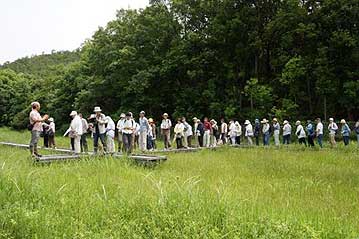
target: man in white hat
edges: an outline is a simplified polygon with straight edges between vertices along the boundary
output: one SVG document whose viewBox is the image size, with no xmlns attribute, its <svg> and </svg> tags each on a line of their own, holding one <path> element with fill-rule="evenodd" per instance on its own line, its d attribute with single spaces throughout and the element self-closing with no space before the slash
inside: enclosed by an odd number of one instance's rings
<svg viewBox="0 0 359 239">
<path fill-rule="evenodd" d="M 297 135 L 299 144 L 305 144 L 303 145 L 307 146 L 306 139 L 306 133 L 303 126 L 302 127 L 301 121 L 296 121 L 296 127 L 297 125 L 296 132 L 295 134 Z"/>
<path fill-rule="evenodd" d="M 317 118 L 316 121 L 317 125 L 316 126 L 316 133 L 318 145 L 321 147 L 319 148 L 323 148 L 322 140 L 323 140 L 324 129 L 323 124 L 321 120 L 321 118 Z"/>
<path fill-rule="evenodd" d="M 329 118 L 329 124 L 328 126 L 329 136 L 331 147 L 335 147 L 336 145 L 336 143 L 335 136 L 338 130 L 338 127 L 336 123 L 335 123 L 333 118 Z"/>
<path fill-rule="evenodd" d="M 185 117 L 182 117 L 182 122 L 184 126 L 184 134 L 183 141 L 184 145 L 182 145 L 186 148 L 191 148 L 192 146 L 191 141 L 193 133 L 192 128 L 192 126 L 187 122 Z"/>
<path fill-rule="evenodd" d="M 74 139 L 74 150 L 75 154 L 79 154 L 81 151 L 81 135 L 83 134 L 83 130 L 81 118 L 79 116 L 76 111 L 72 111 L 69 115 L 73 118 L 70 125 L 71 132 Z"/>
<path fill-rule="evenodd" d="M 101 142 L 105 153 L 107 152 L 107 147 L 105 139 L 106 131 L 106 124 L 107 122 L 106 117 L 103 113 L 102 115 L 102 111 L 100 107 L 95 107 L 94 110 L 95 115 L 93 115 L 92 114 L 91 119 L 94 119 L 93 127 L 94 127 L 93 139 L 94 141 L 94 153 L 96 154 L 98 151 L 98 140 L 100 139 Z"/>
<path fill-rule="evenodd" d="M 130 154 L 132 152 L 133 146 L 133 142 L 132 138 L 134 137 L 135 128 L 136 126 L 136 122 L 133 120 L 132 115 L 129 111 L 125 116 L 125 118 L 122 125 L 120 129 L 122 133 L 124 147 L 123 151 L 126 153 Z"/>
<path fill-rule="evenodd" d="M 55 137 L 56 127 L 54 121 L 54 117 L 53 119 L 52 117 L 48 119 L 49 123 L 48 138 L 48 143 L 50 148 L 54 148 L 54 149 L 56 148 L 55 141 Z"/>
<path fill-rule="evenodd" d="M 39 112 L 40 110 L 40 103 L 38 102 L 32 102 L 31 104 L 32 110 L 29 115 L 29 119 L 30 123 L 28 127 L 29 130 L 31 130 L 31 138 L 29 146 L 31 156 L 39 157 L 41 156 L 38 152 L 38 146 L 37 146 L 40 135 L 43 130 L 42 123 L 48 119 L 49 117 L 48 115 L 44 115 L 42 118 Z"/>
<path fill-rule="evenodd" d="M 149 123 L 146 117 L 145 116 L 145 112 L 143 111 L 141 111 L 139 115 L 139 149 L 143 152 L 147 150 L 147 136 L 149 129 L 150 128 Z"/>
<path fill-rule="evenodd" d="M 283 128 L 283 144 L 285 144 L 289 145 L 291 142 L 291 133 L 292 129 L 291 125 L 290 125 L 288 120 L 284 120 L 283 125 L 284 123 Z"/>
<path fill-rule="evenodd" d="M 253 141 L 252 139 L 254 135 L 253 128 L 253 127 L 250 121 L 248 120 L 246 120 L 244 124 L 245 126 L 245 137 L 246 137 L 248 141 L 248 145 L 253 145 Z"/>
<path fill-rule="evenodd" d="M 161 133 L 163 137 L 164 141 L 164 145 L 165 149 L 167 149 L 171 147 L 170 142 L 171 141 L 170 134 L 171 129 L 172 125 L 171 119 L 170 121 L 168 118 L 168 114 L 166 113 L 164 113 L 162 117 L 163 117 L 160 128 L 161 128 Z"/>
<path fill-rule="evenodd" d="M 123 124 L 126 116 L 124 113 L 121 113 L 120 118 L 117 124 L 117 127 L 116 127 L 118 131 L 118 152 L 121 153 L 123 151 L 124 147 L 123 142 L 122 131 L 121 129 L 123 128 Z"/>
<path fill-rule="evenodd" d="M 273 118 L 273 134 L 275 145 L 275 146 L 279 146 L 280 144 L 279 136 L 280 134 L 280 125 L 277 119 L 278 118 Z"/>
<path fill-rule="evenodd" d="M 270 134 L 270 126 L 267 119 L 264 118 L 261 122 L 263 124 L 262 128 L 263 138 L 263 145 L 265 146 L 269 146 Z"/>
</svg>

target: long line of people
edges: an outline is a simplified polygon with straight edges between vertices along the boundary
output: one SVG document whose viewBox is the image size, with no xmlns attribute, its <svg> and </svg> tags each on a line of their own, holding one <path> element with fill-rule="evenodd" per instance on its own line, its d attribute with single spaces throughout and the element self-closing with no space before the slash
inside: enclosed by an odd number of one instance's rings
<svg viewBox="0 0 359 239">
<path fill-rule="evenodd" d="M 296 128 L 294 132 L 290 123 L 288 120 L 284 120 L 282 126 L 277 118 L 273 118 L 271 123 L 267 118 L 262 120 L 254 119 L 254 126 L 249 120 L 245 120 L 242 126 L 238 121 L 230 120 L 228 125 L 223 117 L 220 121 L 220 126 L 215 119 L 209 120 L 206 116 L 202 121 L 196 117 L 192 118 L 193 126 L 187 122 L 186 117 L 178 118 L 175 125 L 173 126 L 168 114 L 164 113 L 162 116 L 162 121 L 159 126 L 159 130 L 163 140 L 165 150 L 170 149 L 175 144 L 177 148 L 208 147 L 214 147 L 225 144 L 236 145 L 240 145 L 243 136 L 247 145 L 260 145 L 260 137 L 262 137 L 264 146 L 269 146 L 273 136 L 274 146 L 280 146 L 280 136 L 282 131 L 282 143 L 286 145 L 291 144 L 293 132 L 298 139 L 298 143 L 306 146 L 313 147 L 315 138 L 319 147 L 323 148 L 323 141 L 324 127 L 320 118 L 315 119 L 315 126 L 310 119 L 304 126 L 300 120 L 295 122 Z M 140 111 L 137 123 L 131 112 L 121 114 L 116 125 L 114 121 L 110 116 L 105 116 L 100 107 L 94 107 L 94 113 L 86 119 L 75 111 L 70 112 L 72 120 L 69 128 L 64 135 L 68 135 L 71 139 L 71 146 L 74 153 L 88 152 L 87 134 L 90 134 L 93 139 L 94 153 L 98 153 L 99 149 L 99 141 L 101 142 L 102 150 L 106 153 L 112 154 L 116 152 L 115 145 L 115 137 L 117 132 L 118 140 L 118 152 L 125 153 L 130 153 L 138 147 L 141 152 L 156 149 L 157 129 L 156 122 L 151 118 L 147 119 L 144 111 Z M 41 117 L 39 113 L 40 105 L 38 102 L 33 102 L 30 117 L 30 126 L 32 133 L 32 138 L 30 144 L 30 148 L 32 155 L 38 155 L 35 146 L 39 137 L 45 132 L 50 132 L 49 139 L 49 147 L 56 147 L 54 138 L 55 130 L 55 126 L 54 119 L 47 116 Z M 340 130 L 333 118 L 330 118 L 328 128 L 330 143 L 332 147 L 336 147 L 336 138 L 338 134 L 342 134 L 344 145 L 349 145 L 351 130 L 349 126 L 343 118 L 340 122 L 341 126 Z M 359 120 L 355 125 L 354 130 L 357 136 L 359 146 Z M 171 141 L 171 134 L 173 131 L 173 136 Z"/>
</svg>

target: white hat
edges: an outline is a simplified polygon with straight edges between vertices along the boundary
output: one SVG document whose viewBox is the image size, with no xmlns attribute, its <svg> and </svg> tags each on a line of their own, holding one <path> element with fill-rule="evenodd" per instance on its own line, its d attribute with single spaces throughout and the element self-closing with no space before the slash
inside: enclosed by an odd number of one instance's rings
<svg viewBox="0 0 359 239">
<path fill-rule="evenodd" d="M 250 123 L 250 121 L 249 120 L 245 120 L 244 126 L 245 125 L 249 125 Z"/>
<path fill-rule="evenodd" d="M 76 111 L 72 111 L 70 114 L 70 116 L 76 116 L 77 114 L 77 112 Z"/>
<path fill-rule="evenodd" d="M 198 118 L 197 117 L 193 117 L 193 119 L 192 120 L 197 122 Z"/>
<path fill-rule="evenodd" d="M 95 107 L 94 110 L 95 114 L 97 112 L 102 112 L 101 108 L 99 107 Z"/>
<path fill-rule="evenodd" d="M 298 120 L 297 122 L 296 120 L 296 125 L 300 125 L 301 123 L 302 122 Z"/>
<path fill-rule="evenodd" d="M 120 118 L 125 118 L 127 116 L 123 113 L 121 113 Z"/>
<path fill-rule="evenodd" d="M 141 111 L 140 114 L 145 114 L 145 111 Z"/>
<path fill-rule="evenodd" d="M 149 123 L 153 123 L 154 122 L 153 118 L 149 118 L 148 121 Z"/>
<path fill-rule="evenodd" d="M 334 121 L 334 119 L 333 118 L 329 118 L 329 121 Z"/>
<path fill-rule="evenodd" d="M 54 117 L 53 119 L 52 117 L 47 120 L 50 122 L 54 122 Z"/>
<path fill-rule="evenodd" d="M 264 118 L 261 122 L 262 124 L 267 123 L 268 123 L 268 120 Z"/>
<path fill-rule="evenodd" d="M 339 122 L 342 124 L 346 124 L 346 123 L 345 119 L 343 119 Z"/>
<path fill-rule="evenodd" d="M 40 103 L 36 101 L 34 102 L 32 102 L 31 104 L 32 108 L 35 104 L 36 105 L 40 106 Z"/>
<path fill-rule="evenodd" d="M 168 116 L 168 113 L 164 113 L 163 116 Z"/>
<path fill-rule="evenodd" d="M 286 120 L 284 120 L 283 124 L 287 124 L 290 123 Z"/>
<path fill-rule="evenodd" d="M 273 121 L 278 122 L 277 118 L 273 118 Z"/>
</svg>

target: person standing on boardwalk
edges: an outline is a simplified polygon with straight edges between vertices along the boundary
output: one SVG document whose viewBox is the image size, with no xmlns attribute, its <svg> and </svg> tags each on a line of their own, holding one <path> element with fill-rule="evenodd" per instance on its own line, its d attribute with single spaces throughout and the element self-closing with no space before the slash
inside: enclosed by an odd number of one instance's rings
<svg viewBox="0 0 359 239">
<path fill-rule="evenodd" d="M 342 119 L 340 123 L 341 123 L 342 127 L 341 128 L 341 133 L 343 137 L 343 141 L 345 146 L 348 146 L 350 141 L 350 135 L 351 131 L 350 128 L 346 122 L 345 119 Z"/>
<path fill-rule="evenodd" d="M 150 126 L 149 128 L 149 123 L 146 117 L 145 116 L 145 111 L 141 111 L 139 115 L 140 116 L 139 121 L 139 127 L 140 125 L 139 134 L 139 150 L 143 152 L 147 150 L 147 136 Z"/>
<path fill-rule="evenodd" d="M 235 121 L 234 125 L 235 123 L 236 133 L 236 139 L 235 137 L 236 144 L 240 145 L 241 144 L 242 128 L 241 124 L 237 121 Z"/>
<path fill-rule="evenodd" d="M 295 134 L 297 135 L 299 144 L 305 144 L 303 145 L 307 146 L 306 139 L 306 134 L 304 128 L 301 123 L 300 121 L 296 121 L 296 127 L 297 125 L 296 132 Z"/>
<path fill-rule="evenodd" d="M 316 121 L 317 124 L 316 129 L 316 134 L 318 142 L 318 145 L 321 147 L 319 148 L 323 148 L 322 139 L 323 141 L 323 125 L 320 118 L 317 118 Z"/>
<path fill-rule="evenodd" d="M 225 145 L 227 142 L 228 127 L 227 123 L 226 123 L 224 118 L 222 118 L 221 121 L 221 137 L 220 139 L 223 145 Z"/>
<path fill-rule="evenodd" d="M 359 120 L 358 120 L 355 125 L 354 129 L 357 137 L 357 143 L 359 147 Z"/>
<path fill-rule="evenodd" d="M 83 134 L 83 130 L 81 118 L 79 116 L 76 111 L 72 111 L 69 115 L 73 118 L 70 125 L 70 129 L 71 129 L 70 133 L 72 136 L 70 137 L 74 138 L 74 152 L 75 154 L 79 154 L 81 151 L 81 135 Z"/>
<path fill-rule="evenodd" d="M 277 118 L 273 118 L 273 134 L 274 138 L 275 146 L 279 146 L 280 144 L 279 136 L 280 134 L 280 129 L 281 127 L 279 123 L 278 122 Z"/>
<path fill-rule="evenodd" d="M 184 135 L 184 125 L 181 120 L 181 118 L 178 118 L 177 120 L 177 124 L 175 125 L 174 132 L 174 141 L 176 142 L 177 148 L 178 149 L 183 148 L 183 144 L 182 142 Z"/>
<path fill-rule="evenodd" d="M 105 139 L 106 135 L 106 126 L 107 120 L 106 122 L 106 117 L 103 113 L 102 115 L 102 111 L 100 107 L 95 107 L 94 110 L 95 115 L 93 115 L 89 118 L 92 120 L 94 120 L 94 130 L 93 134 L 94 146 L 94 153 L 97 154 L 98 150 L 98 142 L 99 138 L 102 144 L 105 154 L 107 151 L 107 147 Z"/>
<path fill-rule="evenodd" d="M 292 128 L 288 121 L 289 120 L 284 120 L 283 125 L 284 123 L 283 128 L 283 144 L 285 144 L 289 145 L 291 142 L 291 134 Z"/>
<path fill-rule="evenodd" d="M 253 141 L 252 139 L 254 135 L 253 128 L 253 127 L 249 120 L 246 120 L 244 124 L 245 126 L 245 137 L 247 138 L 248 144 L 248 145 L 252 146 L 253 145 Z"/>
<path fill-rule="evenodd" d="M 115 153 L 115 141 L 114 143 L 115 135 L 115 124 L 111 117 L 110 116 L 106 116 L 107 125 L 106 130 L 106 138 L 107 138 L 106 142 L 107 148 L 107 152 L 111 154 L 111 155 Z"/>
<path fill-rule="evenodd" d="M 187 148 L 191 148 L 192 146 L 192 134 L 193 136 L 192 126 L 187 122 L 185 117 L 182 117 L 182 122 L 184 125 L 184 147 Z"/>
<path fill-rule="evenodd" d="M 123 149 L 124 149 L 122 133 L 121 128 L 126 116 L 125 115 L 124 113 L 121 113 L 120 118 L 118 122 L 116 127 L 118 132 L 118 152 L 121 153 L 122 153 Z"/>
<path fill-rule="evenodd" d="M 81 117 L 82 127 L 82 133 L 80 142 L 81 146 L 81 152 L 89 153 L 88 152 L 88 146 L 87 139 L 87 135 L 89 128 L 88 122 L 87 121 L 80 112 L 79 114 L 80 119 Z"/>
<path fill-rule="evenodd" d="M 210 138 L 212 130 L 212 127 L 210 122 L 209 122 L 207 117 L 205 117 L 204 120 L 203 124 L 204 128 L 203 142 L 203 146 L 208 148 L 209 146 L 210 148 Z"/>
<path fill-rule="evenodd" d="M 270 126 L 267 119 L 264 119 L 260 122 L 264 125 L 262 127 L 263 141 L 263 145 L 265 146 L 269 146 L 270 134 Z"/>
<path fill-rule="evenodd" d="M 172 124 L 171 120 L 168 119 L 168 114 L 166 113 L 164 113 L 162 117 L 163 117 L 160 128 L 161 128 L 161 133 L 163 137 L 165 150 L 169 149 L 171 147 L 170 140 L 170 136 Z"/>
<path fill-rule="evenodd" d="M 204 132 L 205 130 L 204 125 L 199 118 L 198 120 L 197 118 L 197 128 L 196 132 L 198 139 L 198 143 L 199 147 L 204 147 Z"/>
<path fill-rule="evenodd" d="M 155 148 L 156 131 L 156 125 L 152 117 L 148 119 L 149 124 L 149 128 L 147 138 L 147 150 L 153 151 Z"/>
<path fill-rule="evenodd" d="M 52 117 L 48 119 L 49 123 L 48 139 L 49 147 L 52 148 L 56 149 L 55 138 L 56 126 L 54 122 L 54 120 Z"/>
<path fill-rule="evenodd" d="M 48 115 L 44 115 L 42 118 L 39 112 L 40 110 L 40 103 L 38 102 L 32 102 L 31 104 L 32 110 L 29 115 L 29 119 L 30 123 L 28 127 L 29 130 L 31 130 L 31 138 L 29 146 L 31 156 L 40 157 L 42 156 L 38 153 L 38 141 L 40 137 L 40 135 L 43 129 L 42 127 L 42 123 L 48 119 L 50 117 Z"/>
<path fill-rule="evenodd" d="M 211 147 L 215 147 L 217 146 L 218 138 L 218 126 L 217 122 L 213 119 L 211 119 L 211 122 L 210 120 L 212 131 L 211 129 L 210 143 L 211 141 L 210 145 Z"/>
<path fill-rule="evenodd" d="M 329 135 L 330 143 L 332 148 L 336 146 L 336 143 L 335 136 L 338 130 L 338 127 L 336 123 L 335 123 L 333 118 L 329 118 L 329 126 L 328 124 Z"/>
<path fill-rule="evenodd" d="M 259 139 L 261 128 L 260 122 L 259 119 L 255 119 L 254 134 L 255 139 L 256 141 L 256 145 L 259 146 Z"/>
<path fill-rule="evenodd" d="M 120 131 L 121 129 L 123 139 L 122 139 L 124 146 L 124 152 L 128 154 L 132 153 L 133 145 L 133 140 L 136 124 L 137 123 L 133 120 L 132 115 L 130 112 L 128 112 L 124 120 L 123 124 L 121 124 L 121 126 Z"/>
<path fill-rule="evenodd" d="M 316 134 L 314 128 L 313 124 L 312 124 L 311 120 L 307 120 L 307 128 L 306 126 L 308 137 L 308 144 L 310 147 L 314 147 L 314 139 Z"/>
</svg>

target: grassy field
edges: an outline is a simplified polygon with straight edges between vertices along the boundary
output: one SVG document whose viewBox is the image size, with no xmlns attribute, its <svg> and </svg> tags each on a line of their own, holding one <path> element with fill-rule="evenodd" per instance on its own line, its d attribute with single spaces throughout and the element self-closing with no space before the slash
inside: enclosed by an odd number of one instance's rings
<svg viewBox="0 0 359 239">
<path fill-rule="evenodd" d="M 295 145 L 278 149 L 272 148 L 250 148 L 246 149 L 222 148 L 214 151 L 204 150 L 195 153 L 169 154 L 168 161 L 153 168 L 140 167 L 127 160 L 105 158 L 91 159 L 68 163 L 56 163 L 44 166 L 34 165 L 28 157 L 29 152 L 24 150 L 0 146 L 0 238 L 359 238 L 359 152 L 354 143 L 349 148 L 339 147 L 335 149 L 305 149 Z M 7 129 L 0 129 L 0 141 L 27 143 L 29 139 L 29 132 L 13 132 Z M 68 139 L 61 138 L 57 140 L 60 146 L 68 146 Z"/>
</svg>

